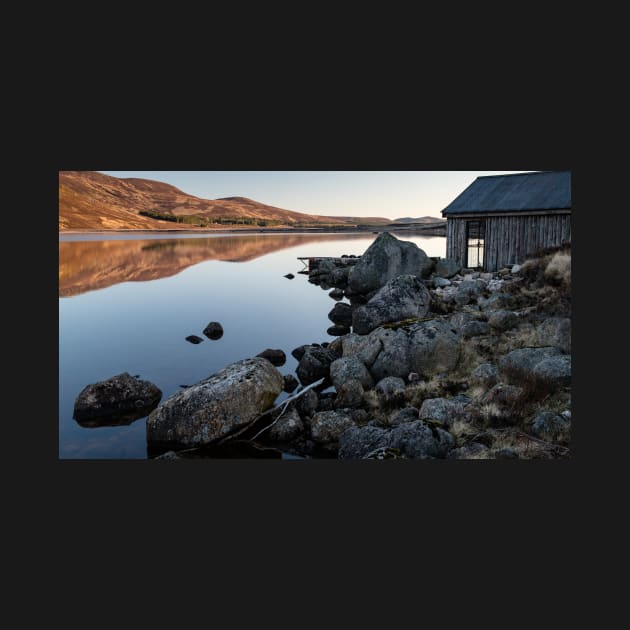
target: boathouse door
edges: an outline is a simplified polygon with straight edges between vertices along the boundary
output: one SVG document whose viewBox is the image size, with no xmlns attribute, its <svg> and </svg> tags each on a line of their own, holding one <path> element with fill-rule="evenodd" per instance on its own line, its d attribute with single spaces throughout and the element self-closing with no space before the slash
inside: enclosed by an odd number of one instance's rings
<svg viewBox="0 0 630 630">
<path fill-rule="evenodd" d="M 472 220 L 466 222 L 466 232 L 467 254 L 466 267 L 473 269 L 483 269 L 484 263 L 485 227 L 485 220 Z"/>
</svg>

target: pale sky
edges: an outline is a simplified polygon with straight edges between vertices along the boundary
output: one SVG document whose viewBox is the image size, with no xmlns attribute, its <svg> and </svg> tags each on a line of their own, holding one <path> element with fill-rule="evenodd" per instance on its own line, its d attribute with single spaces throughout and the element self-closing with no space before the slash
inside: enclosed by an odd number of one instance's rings
<svg viewBox="0 0 630 630">
<path fill-rule="evenodd" d="M 431 216 L 441 218 L 440 212 L 479 176 L 514 173 L 527 171 L 99 171 L 117 177 L 133 177 L 156 180 L 173 185 L 185 192 L 206 199 L 234 196 L 247 197 L 266 204 L 289 210 L 321 215 L 379 217 L 391 218 Z"/>
</svg>

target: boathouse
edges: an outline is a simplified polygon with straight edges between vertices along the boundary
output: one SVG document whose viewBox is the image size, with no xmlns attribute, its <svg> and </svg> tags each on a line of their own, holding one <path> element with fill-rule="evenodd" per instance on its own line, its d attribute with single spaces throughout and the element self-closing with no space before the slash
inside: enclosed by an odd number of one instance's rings
<svg viewBox="0 0 630 630">
<path fill-rule="evenodd" d="M 442 211 L 442 215 L 447 221 L 447 246 L 446 257 L 456 260 L 462 267 L 495 271 L 503 267 L 521 263 L 538 249 L 571 243 L 571 171 L 543 171 L 529 173 L 479 177 Z"/>
</svg>

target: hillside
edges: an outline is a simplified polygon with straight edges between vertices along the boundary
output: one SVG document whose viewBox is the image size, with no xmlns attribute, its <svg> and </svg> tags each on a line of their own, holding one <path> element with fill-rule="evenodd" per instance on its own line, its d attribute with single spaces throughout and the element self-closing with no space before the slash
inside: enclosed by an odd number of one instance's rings
<svg viewBox="0 0 630 630">
<path fill-rule="evenodd" d="M 100 230 L 133 229 L 157 230 L 162 229 L 189 229 L 194 226 L 216 228 L 227 225 L 236 226 L 310 226 L 347 225 L 346 221 L 337 217 L 323 217 L 282 209 L 242 197 L 232 197 L 209 200 L 190 195 L 167 183 L 137 178 L 118 178 L 91 171 L 60 171 L 59 176 L 59 230 Z"/>
<path fill-rule="evenodd" d="M 423 217 L 415 218 L 409 217 L 399 218 L 394 220 L 394 223 L 431 223 L 435 222 L 439 223 L 443 223 L 443 219 L 435 217 L 429 216 L 425 216 Z"/>
</svg>

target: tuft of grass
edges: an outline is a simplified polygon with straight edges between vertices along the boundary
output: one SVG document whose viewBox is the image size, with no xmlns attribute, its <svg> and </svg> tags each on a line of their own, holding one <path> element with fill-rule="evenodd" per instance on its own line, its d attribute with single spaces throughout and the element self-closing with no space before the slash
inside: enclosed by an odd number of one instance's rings
<svg viewBox="0 0 630 630">
<path fill-rule="evenodd" d="M 565 286 L 570 287 L 571 285 L 571 257 L 570 253 L 562 252 L 557 252 L 550 260 L 544 272 L 544 276 L 547 280 L 556 285 L 564 284 Z"/>
</svg>

